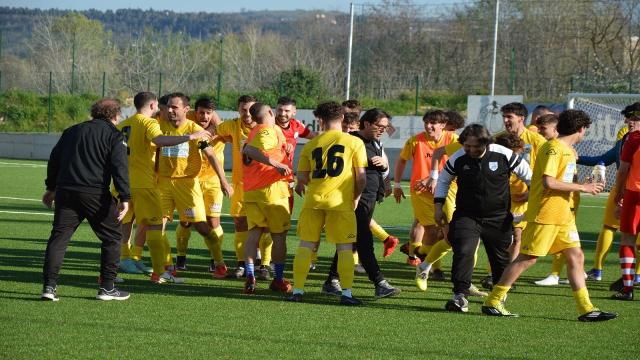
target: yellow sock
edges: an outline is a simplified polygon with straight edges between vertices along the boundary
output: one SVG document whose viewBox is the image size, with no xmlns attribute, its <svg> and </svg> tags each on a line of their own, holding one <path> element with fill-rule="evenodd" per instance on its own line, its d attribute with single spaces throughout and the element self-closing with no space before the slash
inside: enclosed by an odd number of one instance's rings
<svg viewBox="0 0 640 360">
<path fill-rule="evenodd" d="M 149 249 L 153 271 L 155 274 L 160 275 L 164 272 L 165 258 L 165 247 L 163 241 L 163 236 L 161 230 L 146 230 L 146 243 Z"/>
<path fill-rule="evenodd" d="M 433 264 L 441 259 L 451 250 L 451 246 L 444 240 L 440 240 L 434 244 L 430 251 L 425 259 L 427 263 Z"/>
<path fill-rule="evenodd" d="M 223 229 L 220 225 L 212 230 L 215 236 L 215 240 L 213 246 L 213 252 L 212 256 L 216 264 L 224 264 L 224 261 L 222 251 L 222 245 L 224 237 L 224 233 Z"/>
<path fill-rule="evenodd" d="M 551 274 L 553 275 L 560 276 L 560 272 L 562 272 L 562 267 L 564 266 L 565 260 L 564 256 L 562 253 L 558 253 L 554 255 L 553 256 L 553 260 L 551 263 Z"/>
<path fill-rule="evenodd" d="M 142 246 L 134 245 L 132 250 L 131 257 L 133 260 L 138 261 L 142 259 L 142 254 L 143 248 Z"/>
<path fill-rule="evenodd" d="M 265 266 L 269 265 L 271 260 L 272 250 L 273 241 L 269 233 L 263 233 L 259 241 L 259 248 L 262 256 L 261 265 Z"/>
<path fill-rule="evenodd" d="M 590 300 L 587 288 L 585 287 L 580 289 L 573 292 L 573 296 L 576 302 L 576 306 L 579 314 L 582 315 L 587 313 L 593 311 L 595 307 L 593 305 Z"/>
<path fill-rule="evenodd" d="M 311 256 L 311 263 L 316 263 L 318 258 L 318 253 L 312 251 Z"/>
<path fill-rule="evenodd" d="M 209 251 L 211 259 L 214 259 L 215 253 L 215 244 L 217 237 L 213 229 L 205 236 L 203 236 L 203 239 Z"/>
<path fill-rule="evenodd" d="M 124 240 L 121 245 L 121 254 L 120 259 L 122 260 L 131 258 L 131 253 L 130 242 L 128 241 L 124 242 Z"/>
<path fill-rule="evenodd" d="M 486 306 L 494 307 L 498 305 L 506 295 L 510 288 L 510 286 L 501 286 L 496 284 L 493 288 L 489 295 L 487 297 L 483 305 Z"/>
<path fill-rule="evenodd" d="M 238 261 L 244 261 L 244 244 L 246 240 L 248 235 L 248 231 L 237 231 L 236 230 L 235 235 L 234 243 L 237 260 Z"/>
<path fill-rule="evenodd" d="M 358 264 L 359 262 L 359 256 L 357 252 L 358 251 L 353 251 L 352 253 L 354 264 Z"/>
<path fill-rule="evenodd" d="M 616 230 L 608 227 L 603 226 L 599 234 L 597 241 L 595 255 L 594 264 L 594 268 L 597 269 L 602 270 L 604 266 L 604 260 L 611 247 Z"/>
<path fill-rule="evenodd" d="M 428 255 L 431 250 L 433 246 L 434 245 L 421 245 L 418 247 L 416 247 L 418 255 L 419 254 L 424 255 Z"/>
<path fill-rule="evenodd" d="M 640 259 L 640 235 L 639 235 L 636 240 L 636 259 Z M 639 273 L 640 275 L 640 261 L 636 261 L 636 277 Z M 635 279 L 634 280 L 635 282 Z"/>
<path fill-rule="evenodd" d="M 293 264 L 293 272 L 294 288 L 301 290 L 304 290 L 304 286 L 306 281 L 309 270 L 309 266 L 311 262 L 311 254 L 312 252 L 310 248 L 299 246 L 296 251 Z"/>
<path fill-rule="evenodd" d="M 354 276 L 354 268 L 355 264 L 353 261 L 354 257 L 352 251 L 348 250 L 342 250 L 338 252 L 337 271 L 339 275 L 340 281 L 343 289 L 351 289 L 353 284 Z"/>
<path fill-rule="evenodd" d="M 372 232 L 373 236 L 377 238 L 382 241 L 384 241 L 390 236 L 383 227 L 376 223 L 375 223 L 371 225 L 370 224 L 370 229 Z"/>
<path fill-rule="evenodd" d="M 191 235 L 191 231 L 190 227 L 184 227 L 179 223 L 175 231 L 176 239 L 176 252 L 178 256 L 186 256 L 187 254 L 188 243 Z"/>
<path fill-rule="evenodd" d="M 162 240 L 164 248 L 164 265 L 167 266 L 172 266 L 173 262 L 171 246 L 169 242 L 168 237 L 165 232 L 162 236 Z"/>
</svg>

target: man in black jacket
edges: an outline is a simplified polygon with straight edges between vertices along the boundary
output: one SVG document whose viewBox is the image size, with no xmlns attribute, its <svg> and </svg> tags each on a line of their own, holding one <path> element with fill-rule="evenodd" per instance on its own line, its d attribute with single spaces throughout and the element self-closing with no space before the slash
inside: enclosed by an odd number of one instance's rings
<svg viewBox="0 0 640 360">
<path fill-rule="evenodd" d="M 360 130 L 349 134 L 361 139 L 365 145 L 368 162 L 366 170 L 366 186 L 363 191 L 355 211 L 357 226 L 356 249 L 360 260 L 369 278 L 375 284 L 375 296 L 379 298 L 395 296 L 400 293 L 400 289 L 392 287 L 383 276 L 374 253 L 373 236 L 370 225 L 376 202 L 380 202 L 384 199 L 385 187 L 383 173 L 389 169 L 388 160 L 383 154 L 383 148 L 379 141 L 380 137 L 390 125 L 390 116 L 381 109 L 375 108 L 365 112 L 360 119 Z M 328 277 L 323 286 L 321 293 L 340 296 L 342 291 L 339 281 L 337 267 L 337 252 L 334 257 Z"/>
<path fill-rule="evenodd" d="M 445 223 L 445 217 L 442 210 L 451 182 L 457 178 L 458 189 L 456 197 L 456 207 L 449 228 L 449 239 L 453 250 L 452 277 L 454 298 L 446 303 L 446 310 L 464 312 L 468 311 L 468 302 L 466 298 L 469 294 L 474 263 L 474 255 L 480 238 L 483 242 L 491 266 L 494 282 L 498 281 L 510 260 L 508 249 L 512 242 L 513 228 L 512 223 L 513 219 L 510 209 L 510 195 L 509 180 L 512 172 L 529 185 L 532 174 L 529 165 L 511 150 L 493 143 L 492 138 L 484 126 L 477 124 L 471 124 L 464 129 L 458 139 L 464 147 L 452 155 L 446 163 L 436 186 L 434 197 L 436 222 L 442 227 Z M 426 281 L 428 272 L 421 277 Z"/>
<path fill-rule="evenodd" d="M 51 153 L 47 169 L 46 190 L 42 199 L 43 203 L 50 208 L 55 200 L 55 208 L 53 226 L 46 250 L 43 269 L 44 284 L 41 300 L 59 301 L 56 289 L 58 276 L 65 252 L 72 235 L 83 220 L 87 219 L 96 236 L 101 240 L 101 258 L 100 283 L 97 299 L 104 300 L 126 300 L 130 295 L 113 287 L 119 263 L 121 234 L 120 222 L 128 210 L 130 195 L 126 150 L 126 143 L 122 134 L 115 127 L 121 112 L 120 104 L 116 100 L 104 99 L 93 104 L 91 111 L 92 120 L 75 125 L 65 130 Z M 112 179 L 120 198 L 120 202 L 113 198 L 109 190 L 110 183 Z"/>
</svg>

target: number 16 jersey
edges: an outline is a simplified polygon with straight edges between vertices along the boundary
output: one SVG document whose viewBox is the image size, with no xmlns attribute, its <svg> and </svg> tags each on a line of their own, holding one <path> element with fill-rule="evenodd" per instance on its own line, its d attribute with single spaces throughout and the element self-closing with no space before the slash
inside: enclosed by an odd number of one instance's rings
<svg viewBox="0 0 640 360">
<path fill-rule="evenodd" d="M 353 168 L 366 168 L 368 164 L 364 143 L 359 138 L 338 130 L 329 130 L 317 136 L 311 140 L 303 147 L 298 164 L 298 171 L 309 171 L 309 176 L 303 208 L 323 209 L 337 211 L 353 211 L 353 204 L 355 181 Z"/>
</svg>

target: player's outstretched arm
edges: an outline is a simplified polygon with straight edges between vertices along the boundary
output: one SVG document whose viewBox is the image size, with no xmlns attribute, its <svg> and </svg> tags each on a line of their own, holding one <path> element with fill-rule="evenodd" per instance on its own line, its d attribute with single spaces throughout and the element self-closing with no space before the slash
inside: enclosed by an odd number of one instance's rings
<svg viewBox="0 0 640 360">
<path fill-rule="evenodd" d="M 207 130 L 202 130 L 188 135 L 180 136 L 157 136 L 151 140 L 155 145 L 160 147 L 167 146 L 172 146 L 180 144 L 188 141 L 200 139 L 205 140 L 211 140 L 212 136 Z"/>
<path fill-rule="evenodd" d="M 208 146 L 202 149 L 217 175 L 220 181 L 222 192 L 229 197 L 233 195 L 234 190 L 227 181 L 225 176 L 223 167 L 218 160 L 212 147 Z"/>
<path fill-rule="evenodd" d="M 251 145 L 246 144 L 243 149 L 243 154 L 252 159 L 261 163 L 274 167 L 281 175 L 286 176 L 290 175 L 292 172 L 290 168 L 286 165 L 277 161 L 272 159 L 264 154 L 261 150 Z"/>
</svg>

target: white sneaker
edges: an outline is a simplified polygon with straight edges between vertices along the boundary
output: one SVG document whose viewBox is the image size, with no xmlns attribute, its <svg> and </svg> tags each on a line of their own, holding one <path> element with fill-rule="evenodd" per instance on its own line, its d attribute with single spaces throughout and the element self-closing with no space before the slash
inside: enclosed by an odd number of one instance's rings
<svg viewBox="0 0 640 360">
<path fill-rule="evenodd" d="M 114 279 L 114 283 L 123 283 L 126 281 L 123 278 L 115 276 L 117 277 Z"/>
<path fill-rule="evenodd" d="M 170 271 L 166 271 L 161 275 L 159 276 L 157 280 L 154 281 L 159 284 L 166 283 L 171 283 L 180 284 L 185 282 L 184 278 L 174 277 L 176 276 L 172 275 Z M 152 281 L 154 280 L 152 275 Z"/>
<path fill-rule="evenodd" d="M 559 284 L 559 276 L 552 274 L 541 280 L 535 281 L 534 283 L 539 286 L 554 286 Z"/>
<path fill-rule="evenodd" d="M 363 274 L 367 272 L 366 271 L 362 265 L 360 264 L 356 264 L 355 268 L 355 272 Z"/>
<path fill-rule="evenodd" d="M 488 293 L 480 290 L 480 289 L 475 286 L 476 285 L 471 284 L 469 290 L 469 295 L 472 296 L 480 297 L 484 297 L 488 296 Z"/>
</svg>

